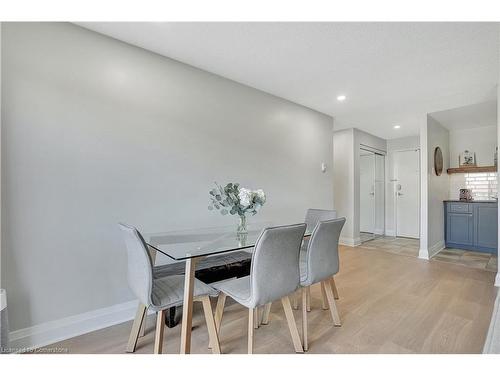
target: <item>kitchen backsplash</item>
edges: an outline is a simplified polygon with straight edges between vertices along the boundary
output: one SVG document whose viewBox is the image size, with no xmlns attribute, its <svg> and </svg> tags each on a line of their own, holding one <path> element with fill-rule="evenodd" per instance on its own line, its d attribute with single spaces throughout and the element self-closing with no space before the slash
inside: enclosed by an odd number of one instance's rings
<svg viewBox="0 0 500 375">
<path fill-rule="evenodd" d="M 478 200 L 483 200 L 492 199 L 498 197 L 498 193 L 497 172 L 493 172 L 489 173 L 480 173 L 450 174 L 450 182 L 449 199 L 459 199 L 459 190 L 464 188 L 471 189 L 473 199 Z"/>
</svg>

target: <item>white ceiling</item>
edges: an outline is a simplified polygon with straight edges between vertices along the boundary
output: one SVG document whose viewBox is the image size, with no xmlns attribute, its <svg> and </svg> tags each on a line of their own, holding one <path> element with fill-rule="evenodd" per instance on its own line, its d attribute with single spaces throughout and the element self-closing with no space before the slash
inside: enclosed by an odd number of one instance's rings
<svg viewBox="0 0 500 375">
<path fill-rule="evenodd" d="M 499 66 L 499 23 L 493 23 L 116 23 L 79 23 L 79 25 L 248 85 L 334 116 L 336 129 L 356 127 L 384 138 L 390 138 L 418 134 L 419 125 L 427 113 L 496 99 Z M 336 101 L 338 94 L 347 94 L 347 100 L 342 103 Z M 392 129 L 395 124 L 402 126 L 399 130 Z"/>
<path fill-rule="evenodd" d="M 456 130 L 473 128 L 491 126 L 497 126 L 497 101 L 488 101 L 490 102 L 479 103 L 443 111 L 432 113 L 430 115 L 449 130 L 451 131 Z"/>
</svg>

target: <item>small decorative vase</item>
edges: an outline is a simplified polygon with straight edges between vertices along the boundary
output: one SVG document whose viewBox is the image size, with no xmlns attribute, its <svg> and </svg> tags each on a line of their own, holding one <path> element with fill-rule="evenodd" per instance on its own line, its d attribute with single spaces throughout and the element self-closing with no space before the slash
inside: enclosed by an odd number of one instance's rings
<svg viewBox="0 0 500 375">
<path fill-rule="evenodd" d="M 239 235 L 248 233 L 247 226 L 246 216 L 244 215 L 239 215 L 239 223 L 237 229 L 237 234 Z"/>
</svg>

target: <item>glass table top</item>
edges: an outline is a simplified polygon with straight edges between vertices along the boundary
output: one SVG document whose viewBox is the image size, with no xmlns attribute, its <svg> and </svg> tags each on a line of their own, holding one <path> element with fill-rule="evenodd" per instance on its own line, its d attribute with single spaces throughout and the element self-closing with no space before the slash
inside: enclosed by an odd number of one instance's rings
<svg viewBox="0 0 500 375">
<path fill-rule="evenodd" d="M 174 260 L 183 260 L 228 252 L 253 248 L 263 229 L 281 225 L 276 223 L 267 222 L 263 223 L 248 224 L 248 233 L 244 234 L 237 234 L 235 225 L 231 226 L 192 229 L 167 232 L 143 234 L 145 241 L 151 246 L 160 252 Z M 305 237 L 312 235 L 306 230 Z"/>
</svg>

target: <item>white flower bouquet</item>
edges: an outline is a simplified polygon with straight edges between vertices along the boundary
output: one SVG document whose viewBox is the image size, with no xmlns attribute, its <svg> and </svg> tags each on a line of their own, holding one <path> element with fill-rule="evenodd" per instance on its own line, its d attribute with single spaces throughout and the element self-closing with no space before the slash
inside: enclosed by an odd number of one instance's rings
<svg viewBox="0 0 500 375">
<path fill-rule="evenodd" d="M 249 214 L 255 215 L 266 202 L 266 195 L 262 189 L 254 190 L 240 187 L 239 183 L 229 183 L 223 187 L 215 183 L 216 187 L 209 192 L 210 197 L 209 210 L 219 210 L 222 215 L 232 214 L 233 215 L 239 215 L 240 220 L 240 224 L 238 228 L 238 233 L 247 233 L 246 222 L 246 215 Z"/>
</svg>

